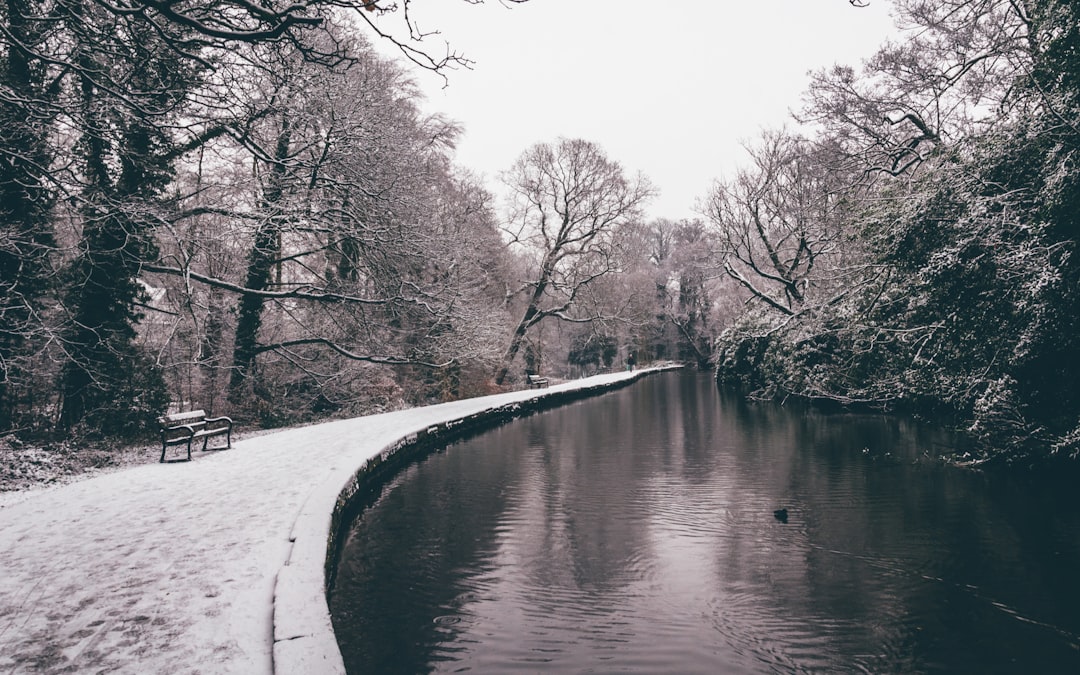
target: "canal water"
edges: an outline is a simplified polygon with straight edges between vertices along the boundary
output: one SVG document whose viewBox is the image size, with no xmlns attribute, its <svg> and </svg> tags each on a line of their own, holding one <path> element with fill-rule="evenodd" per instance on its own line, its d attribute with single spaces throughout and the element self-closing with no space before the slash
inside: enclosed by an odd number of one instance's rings
<svg viewBox="0 0 1080 675">
<path fill-rule="evenodd" d="M 1080 673 L 1080 518 L 1071 484 L 1040 478 L 992 475 L 946 466 L 935 458 L 952 448 L 949 435 L 907 419 L 875 415 L 829 414 L 771 404 L 749 404 L 724 394 L 704 375 L 672 373 L 647 377 L 630 387 L 508 424 L 412 463 L 380 487 L 348 530 L 330 599 L 335 631 L 350 673 L 513 672 L 762 673 Z"/>
</svg>

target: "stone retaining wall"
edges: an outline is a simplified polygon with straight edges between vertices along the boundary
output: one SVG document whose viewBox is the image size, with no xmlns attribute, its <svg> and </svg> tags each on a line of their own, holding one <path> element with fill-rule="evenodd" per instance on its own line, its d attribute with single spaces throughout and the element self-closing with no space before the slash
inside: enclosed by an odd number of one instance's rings
<svg viewBox="0 0 1080 675">
<path fill-rule="evenodd" d="M 572 383 L 519 393 L 521 398 L 480 409 L 476 412 L 404 432 L 402 437 L 373 454 L 358 468 L 329 468 L 326 480 L 314 488 L 304 504 L 289 536 L 292 547 L 288 560 L 277 574 L 274 603 L 274 672 L 281 675 L 343 675 L 345 670 L 329 616 L 327 593 L 333 582 L 343 531 L 364 506 L 363 496 L 417 457 L 458 440 L 487 430 L 515 419 L 626 386 L 649 374 L 680 367 L 673 365 L 643 369 L 615 379 L 575 387 Z"/>
</svg>

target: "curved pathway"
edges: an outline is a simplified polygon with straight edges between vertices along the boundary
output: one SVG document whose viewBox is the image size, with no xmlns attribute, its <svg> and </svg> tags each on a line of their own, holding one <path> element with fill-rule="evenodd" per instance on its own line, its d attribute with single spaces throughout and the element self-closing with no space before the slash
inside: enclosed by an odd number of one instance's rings
<svg viewBox="0 0 1080 675">
<path fill-rule="evenodd" d="M 562 391 L 617 386 L 641 372 L 597 376 L 537 390 L 522 391 L 288 430 L 237 442 L 231 451 L 201 454 L 191 463 L 144 465 L 47 490 L 0 510 L 0 673 L 45 672 L 207 673 L 340 672 L 340 658 L 330 630 L 322 579 L 330 517 L 336 498 L 362 464 L 409 434 L 473 414 Z"/>
</svg>

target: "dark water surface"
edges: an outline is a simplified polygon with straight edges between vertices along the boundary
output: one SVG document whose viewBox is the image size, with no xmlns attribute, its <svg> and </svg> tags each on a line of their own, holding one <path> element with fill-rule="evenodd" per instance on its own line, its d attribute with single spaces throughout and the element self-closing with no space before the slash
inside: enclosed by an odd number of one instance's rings
<svg viewBox="0 0 1080 675">
<path fill-rule="evenodd" d="M 943 673 L 1080 673 L 1080 516 L 1069 487 L 945 467 L 931 458 L 948 449 L 949 437 L 908 420 L 873 415 L 828 415 L 772 405 L 749 405 L 723 395 L 707 377 L 676 373 L 648 377 L 629 388 L 512 423 L 412 464 L 391 480 L 351 527 L 330 600 L 335 629 L 350 673 L 519 672 L 755 673 L 788 672 Z M 786 524 L 773 514 L 786 507 Z"/>
</svg>

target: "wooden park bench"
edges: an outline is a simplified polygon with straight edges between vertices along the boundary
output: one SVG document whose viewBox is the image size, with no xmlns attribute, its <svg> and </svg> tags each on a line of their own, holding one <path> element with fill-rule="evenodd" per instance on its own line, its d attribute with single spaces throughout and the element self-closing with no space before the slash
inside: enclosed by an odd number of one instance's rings
<svg viewBox="0 0 1080 675">
<path fill-rule="evenodd" d="M 527 370 L 526 372 L 526 383 L 529 388 L 533 388 L 548 387 L 548 380 L 546 377 L 542 377 L 531 371 Z"/>
<path fill-rule="evenodd" d="M 202 450 L 206 451 L 209 438 L 218 435 L 227 435 L 227 446 L 215 449 L 231 449 L 231 432 L 233 423 L 230 417 L 207 417 L 205 411 L 201 410 L 178 413 L 163 416 L 158 419 L 161 429 L 162 451 L 160 462 L 165 462 L 166 451 L 169 445 L 187 445 L 187 461 L 191 460 L 192 443 L 200 439 L 204 440 Z"/>
</svg>

